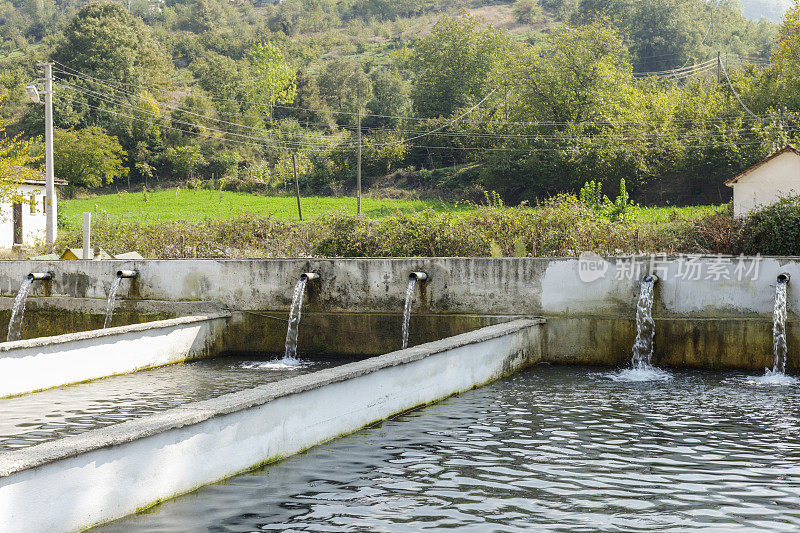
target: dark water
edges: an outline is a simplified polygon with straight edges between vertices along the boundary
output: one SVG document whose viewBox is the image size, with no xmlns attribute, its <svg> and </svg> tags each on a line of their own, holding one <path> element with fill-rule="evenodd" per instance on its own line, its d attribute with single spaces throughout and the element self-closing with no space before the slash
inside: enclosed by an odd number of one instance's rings
<svg viewBox="0 0 800 533">
<path fill-rule="evenodd" d="M 306 453 L 211 486 L 102 528 L 105 532 L 268 531 L 406 531 L 452 529 L 467 531 L 798 531 L 800 524 L 800 389 L 795 385 L 766 385 L 749 382 L 745 375 L 675 371 L 667 382 L 635 383 L 610 380 L 606 371 L 575 368 L 539 367 L 316 448 Z"/>
<path fill-rule="evenodd" d="M 194 401 L 199 401 L 348 362 L 348 360 L 330 360 L 299 367 L 264 364 L 275 356 L 265 355 L 261 358 L 222 357 L 190 363 L 178 364 L 44 391 L 0 400 L 0 453 L 21 448 L 152 414 Z"/>
</svg>

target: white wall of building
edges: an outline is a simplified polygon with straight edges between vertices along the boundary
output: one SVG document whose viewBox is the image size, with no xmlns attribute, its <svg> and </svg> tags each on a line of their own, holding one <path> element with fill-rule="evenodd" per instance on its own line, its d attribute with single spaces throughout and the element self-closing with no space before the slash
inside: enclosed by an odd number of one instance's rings
<svg viewBox="0 0 800 533">
<path fill-rule="evenodd" d="M 734 193 L 734 216 L 745 216 L 754 210 L 771 204 L 783 197 L 800 195 L 800 155 L 791 151 L 787 151 L 771 160 L 745 174 L 733 185 Z"/>
<path fill-rule="evenodd" d="M 23 245 L 31 247 L 44 241 L 46 234 L 46 217 L 43 202 L 46 188 L 42 185 L 22 184 L 20 187 L 22 194 L 29 201 L 32 194 L 35 199 L 35 205 L 26 204 L 22 205 Z M 13 209 L 11 202 L 1 202 L 0 207 L 0 248 L 11 249 L 14 243 Z"/>
</svg>

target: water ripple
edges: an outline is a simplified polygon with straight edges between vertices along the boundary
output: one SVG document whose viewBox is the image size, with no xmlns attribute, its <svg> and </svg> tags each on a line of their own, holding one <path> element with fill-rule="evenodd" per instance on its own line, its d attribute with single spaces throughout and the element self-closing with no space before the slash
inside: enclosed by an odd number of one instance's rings
<svg viewBox="0 0 800 533">
<path fill-rule="evenodd" d="M 203 489 L 102 529 L 109 532 L 156 531 L 172 532 L 195 531 L 413 531 L 457 528 L 464 531 L 797 531 L 800 526 L 800 404 L 795 388 L 753 386 L 744 374 L 674 371 L 670 381 L 647 384 L 612 381 L 601 370 L 539 367 L 487 387 L 475 390 L 319 447 L 308 452 Z"/>
</svg>

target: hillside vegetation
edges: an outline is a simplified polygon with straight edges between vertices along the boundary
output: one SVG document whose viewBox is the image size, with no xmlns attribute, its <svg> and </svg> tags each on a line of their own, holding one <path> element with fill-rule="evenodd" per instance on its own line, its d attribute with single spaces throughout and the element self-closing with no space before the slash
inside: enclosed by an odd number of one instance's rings
<svg viewBox="0 0 800 533">
<path fill-rule="evenodd" d="M 10 132 L 41 146 L 42 106 L 29 103 L 23 87 L 37 77 L 36 60 L 55 61 L 56 171 L 71 183 L 67 195 L 114 185 L 134 189 L 169 182 L 200 188 L 212 183 L 228 191 L 265 194 L 289 190 L 296 170 L 303 195 L 351 195 L 355 185 L 359 121 L 363 132 L 364 185 L 400 197 L 480 201 L 485 191 L 496 191 L 506 204 L 536 203 L 563 192 L 577 193 L 587 181 L 599 182 L 605 194 L 614 196 L 623 177 L 634 200 L 649 204 L 723 203 L 730 194 L 723 181 L 786 143 L 797 141 L 800 106 L 800 8 L 796 3 L 779 24 L 745 18 L 736 3 L 699 0 L 522 0 L 510 1 L 468 0 L 285 0 L 280 3 L 214 0 L 131 0 L 129 13 L 121 3 L 40 0 L 0 0 L 0 89 L 5 97 L 0 109 Z"/>
</svg>

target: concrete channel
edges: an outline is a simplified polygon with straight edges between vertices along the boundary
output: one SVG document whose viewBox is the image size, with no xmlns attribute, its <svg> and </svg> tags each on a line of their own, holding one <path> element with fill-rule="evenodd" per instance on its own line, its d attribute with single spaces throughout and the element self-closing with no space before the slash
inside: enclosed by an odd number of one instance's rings
<svg viewBox="0 0 800 533">
<path fill-rule="evenodd" d="M 541 360 L 544 347 L 544 320 L 521 319 L 392 353 L 180 407 L 162 413 L 0 455 L 0 531 L 12 533 L 75 531 L 128 515 L 146 507 L 267 462 L 283 458 L 388 417 L 491 382 Z"/>
</svg>

